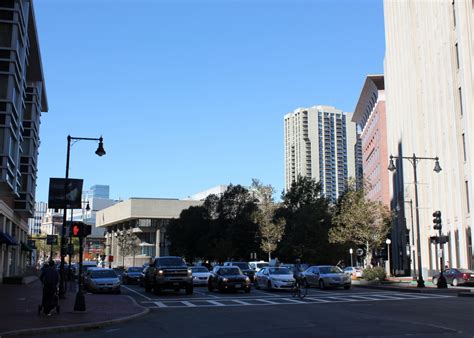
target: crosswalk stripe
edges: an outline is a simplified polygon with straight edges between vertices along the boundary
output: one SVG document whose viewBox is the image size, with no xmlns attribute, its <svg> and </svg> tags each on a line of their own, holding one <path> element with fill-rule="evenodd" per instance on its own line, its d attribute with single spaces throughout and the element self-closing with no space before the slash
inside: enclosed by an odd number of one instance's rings
<svg viewBox="0 0 474 338">
<path fill-rule="evenodd" d="M 154 304 L 158 306 L 159 307 L 168 307 L 167 305 L 162 302 L 155 301 Z"/>
<path fill-rule="evenodd" d="M 306 297 L 306 299 L 318 302 L 324 303 L 328 303 L 331 301 L 320 298 Z"/>
<path fill-rule="evenodd" d="M 243 305 L 251 305 L 253 304 L 244 301 L 238 300 L 233 300 L 233 301 Z"/>
<path fill-rule="evenodd" d="M 211 300 L 207 300 L 208 303 L 213 304 L 217 306 L 224 306 L 226 305 L 217 301 Z"/>
<path fill-rule="evenodd" d="M 272 301 L 264 299 L 256 299 L 256 301 L 257 301 L 269 304 L 281 304 L 273 301 Z"/>
<path fill-rule="evenodd" d="M 181 303 L 189 307 L 196 307 L 196 305 L 188 301 L 181 301 Z"/>
<path fill-rule="evenodd" d="M 290 298 L 282 298 L 283 300 L 288 301 L 295 303 L 299 303 L 304 304 L 308 302 L 306 302 Z"/>
</svg>

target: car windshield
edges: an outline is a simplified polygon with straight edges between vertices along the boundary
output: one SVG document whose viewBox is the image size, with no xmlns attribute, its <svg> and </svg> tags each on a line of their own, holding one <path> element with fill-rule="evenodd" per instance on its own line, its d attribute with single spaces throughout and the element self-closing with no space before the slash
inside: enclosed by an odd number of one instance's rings
<svg viewBox="0 0 474 338">
<path fill-rule="evenodd" d="M 210 271 L 205 267 L 193 267 L 191 268 L 193 273 L 205 273 Z"/>
<path fill-rule="evenodd" d="M 143 269 L 139 267 L 131 267 L 126 271 L 131 272 L 142 272 Z"/>
<path fill-rule="evenodd" d="M 270 268 L 269 271 L 270 274 L 283 275 L 293 275 L 293 273 L 287 268 L 283 268 L 279 267 L 281 268 Z"/>
<path fill-rule="evenodd" d="M 233 262 L 232 265 L 235 266 L 239 267 L 240 269 L 244 269 L 248 270 L 249 268 L 248 264 L 244 262 Z"/>
<path fill-rule="evenodd" d="M 219 269 L 218 275 L 240 275 L 241 273 L 239 268 L 229 267 L 227 268 L 223 268 Z"/>
<path fill-rule="evenodd" d="M 257 268 L 261 269 L 262 268 L 270 265 L 268 264 L 270 263 L 257 263 L 256 266 L 257 264 Z"/>
<path fill-rule="evenodd" d="M 116 278 L 117 276 L 114 270 L 96 270 L 91 272 L 91 278 Z"/>
<path fill-rule="evenodd" d="M 186 266 L 186 263 L 180 258 L 159 258 L 157 261 L 158 265 L 161 266 Z"/>
<path fill-rule="evenodd" d="M 323 267 L 319 267 L 320 273 L 324 274 L 333 273 L 341 273 L 342 271 L 339 267 L 335 266 L 325 266 Z"/>
</svg>

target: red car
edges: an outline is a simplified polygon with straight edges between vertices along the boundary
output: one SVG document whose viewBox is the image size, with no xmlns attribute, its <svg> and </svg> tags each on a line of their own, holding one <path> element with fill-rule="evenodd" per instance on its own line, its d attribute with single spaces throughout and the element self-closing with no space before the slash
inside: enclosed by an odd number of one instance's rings
<svg viewBox="0 0 474 338">
<path fill-rule="evenodd" d="M 451 268 L 444 271 L 442 275 L 446 278 L 446 282 L 451 285 L 456 286 L 463 284 L 474 284 L 474 271 L 466 269 L 458 268 Z M 433 277 L 432 281 L 434 285 L 437 285 L 439 277 L 439 273 Z"/>
</svg>

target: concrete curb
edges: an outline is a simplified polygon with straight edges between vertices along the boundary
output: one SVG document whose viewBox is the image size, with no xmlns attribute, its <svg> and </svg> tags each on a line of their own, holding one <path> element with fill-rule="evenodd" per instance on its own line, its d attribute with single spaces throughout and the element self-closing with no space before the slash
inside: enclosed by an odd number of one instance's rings
<svg viewBox="0 0 474 338">
<path fill-rule="evenodd" d="M 131 299 L 134 304 L 141 308 L 143 308 L 142 312 L 131 315 L 105 321 L 95 322 L 76 324 L 38 328 L 15 330 L 4 332 L 0 332 L 0 338 L 10 337 L 14 337 L 43 334 L 69 332 L 76 331 L 97 329 L 132 320 L 150 313 L 150 308 L 139 305 L 132 296 L 125 296 Z"/>
</svg>

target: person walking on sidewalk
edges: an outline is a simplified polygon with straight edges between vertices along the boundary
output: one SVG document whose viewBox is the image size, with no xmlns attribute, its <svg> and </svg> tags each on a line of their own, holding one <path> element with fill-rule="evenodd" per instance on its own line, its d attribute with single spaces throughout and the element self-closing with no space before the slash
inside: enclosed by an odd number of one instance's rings
<svg viewBox="0 0 474 338">
<path fill-rule="evenodd" d="M 45 314 L 50 315 L 50 310 L 57 305 L 57 286 L 59 282 L 59 274 L 56 269 L 54 261 L 50 260 L 48 266 L 43 270 L 41 274 L 40 279 L 43 285 L 43 297 L 42 302 L 43 310 Z"/>
</svg>

